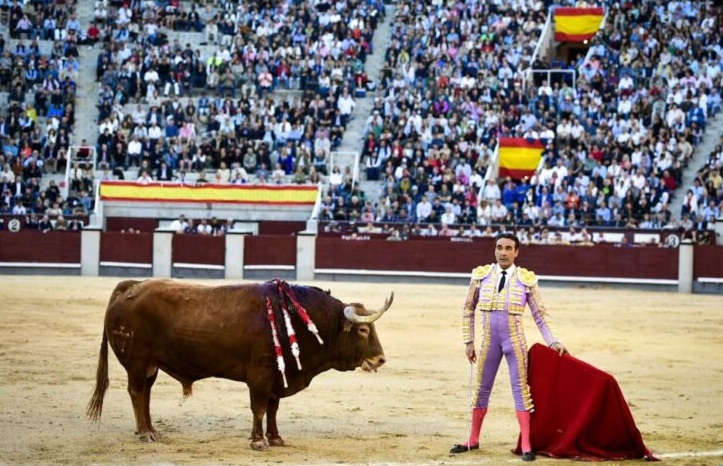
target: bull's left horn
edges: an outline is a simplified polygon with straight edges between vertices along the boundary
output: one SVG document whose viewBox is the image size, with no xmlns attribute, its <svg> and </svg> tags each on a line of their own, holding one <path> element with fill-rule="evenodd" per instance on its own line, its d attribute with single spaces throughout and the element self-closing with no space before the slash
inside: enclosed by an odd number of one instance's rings
<svg viewBox="0 0 723 466">
<path fill-rule="evenodd" d="M 388 299 L 385 302 L 384 306 L 378 311 L 374 312 L 372 315 L 364 316 L 358 315 L 354 306 L 352 305 L 346 306 L 343 311 L 346 318 L 353 323 L 357 323 L 366 324 L 372 323 L 379 319 L 389 308 L 393 301 L 394 295 L 393 291 Z"/>
</svg>

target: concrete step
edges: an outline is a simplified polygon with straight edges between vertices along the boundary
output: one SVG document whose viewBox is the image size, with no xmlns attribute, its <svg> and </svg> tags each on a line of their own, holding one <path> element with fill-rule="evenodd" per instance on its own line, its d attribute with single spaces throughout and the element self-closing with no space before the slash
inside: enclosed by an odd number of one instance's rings
<svg viewBox="0 0 723 466">
<path fill-rule="evenodd" d="M 361 151 L 364 128 L 367 120 L 373 109 L 375 98 L 378 97 L 376 91 L 367 91 L 365 97 L 356 99 L 357 106 L 354 112 L 354 118 L 348 126 L 338 152 L 337 162 L 343 173 L 346 167 L 356 168 L 361 173 L 360 167 L 354 167 L 355 155 Z M 384 52 L 390 43 L 396 8 L 392 5 L 386 5 L 387 14 L 384 20 L 380 22 L 372 40 L 373 54 L 368 57 L 365 66 L 365 70 L 370 79 L 377 81 L 384 63 Z"/>
<path fill-rule="evenodd" d="M 85 71 L 80 76 L 78 82 L 78 90 L 76 98 L 76 120 L 74 130 L 74 139 L 77 143 L 81 143 L 84 139 L 88 144 L 96 144 L 98 133 L 98 121 L 97 123 L 98 110 L 96 106 L 98 96 L 97 92 L 99 87 L 95 80 L 95 67 L 101 50 L 98 46 L 93 48 L 83 47 L 79 51 L 79 58 Z"/>
</svg>

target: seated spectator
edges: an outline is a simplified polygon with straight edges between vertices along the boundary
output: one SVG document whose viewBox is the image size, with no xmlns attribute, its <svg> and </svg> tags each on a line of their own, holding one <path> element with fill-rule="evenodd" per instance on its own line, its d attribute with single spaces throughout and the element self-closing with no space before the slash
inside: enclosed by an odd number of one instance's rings
<svg viewBox="0 0 723 466">
<path fill-rule="evenodd" d="M 199 223 L 196 227 L 196 233 L 201 234 L 199 235 L 209 236 L 213 234 L 213 230 L 211 225 L 210 225 L 206 219 L 201 219 Z"/>
<path fill-rule="evenodd" d="M 142 170 L 141 173 L 136 182 L 139 184 L 146 185 L 153 183 L 154 181 L 153 179 L 147 170 Z"/>
<path fill-rule="evenodd" d="M 188 222 L 185 216 L 186 215 L 181 214 L 178 218 L 173 220 L 169 226 L 169 230 L 170 229 L 176 232 L 181 232 L 185 230 L 188 225 Z"/>
<path fill-rule="evenodd" d="M 55 227 L 51 221 L 48 215 L 44 215 L 41 220 L 37 223 L 37 230 L 42 231 L 40 232 L 46 233 L 55 229 Z"/>
</svg>

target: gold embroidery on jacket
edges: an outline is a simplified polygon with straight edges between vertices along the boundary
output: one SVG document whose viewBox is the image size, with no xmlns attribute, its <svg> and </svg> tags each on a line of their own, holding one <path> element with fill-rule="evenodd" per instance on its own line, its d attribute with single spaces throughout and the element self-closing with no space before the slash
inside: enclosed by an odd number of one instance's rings
<svg viewBox="0 0 723 466">
<path fill-rule="evenodd" d="M 509 285 L 503 289 L 501 293 L 497 293 L 496 286 L 498 279 L 496 270 L 490 274 L 489 272 L 480 285 L 479 297 L 477 303 L 476 310 L 483 311 L 507 311 L 508 313 L 518 315 L 523 314 L 527 303 L 527 298 L 528 288 L 526 283 L 536 282 L 536 276 L 531 272 L 525 269 L 516 269 L 525 274 L 525 280 L 516 272 L 510 278 Z"/>
</svg>

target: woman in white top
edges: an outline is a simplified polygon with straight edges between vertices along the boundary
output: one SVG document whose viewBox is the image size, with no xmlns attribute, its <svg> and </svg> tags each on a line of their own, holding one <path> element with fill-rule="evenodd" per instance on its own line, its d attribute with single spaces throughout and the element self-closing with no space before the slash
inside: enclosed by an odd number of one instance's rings
<svg viewBox="0 0 723 466">
<path fill-rule="evenodd" d="M 11 170 L 10 166 L 8 163 L 4 164 L 2 173 L 0 175 L 0 179 L 4 183 L 13 183 L 15 180 L 15 175 L 13 171 Z"/>
<path fill-rule="evenodd" d="M 334 186 L 338 187 L 342 184 L 343 180 L 342 174 L 340 169 L 338 165 L 336 165 L 335 167 L 334 165 L 332 172 L 329 177 L 329 183 Z"/>
</svg>

